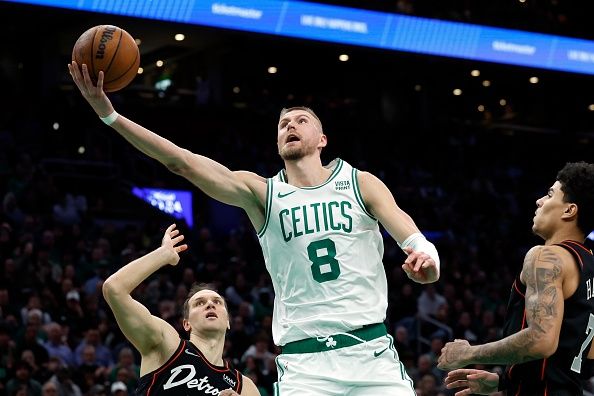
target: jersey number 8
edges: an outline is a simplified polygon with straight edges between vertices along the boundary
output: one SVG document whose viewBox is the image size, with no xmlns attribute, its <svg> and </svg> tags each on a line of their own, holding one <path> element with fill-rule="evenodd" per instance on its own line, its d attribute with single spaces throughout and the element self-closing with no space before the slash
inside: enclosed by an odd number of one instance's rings
<svg viewBox="0 0 594 396">
<path fill-rule="evenodd" d="M 331 239 L 327 238 L 311 242 L 307 248 L 309 258 L 312 263 L 311 268 L 313 279 L 320 283 L 337 279 L 341 272 L 338 260 L 336 260 L 336 247 L 334 242 Z"/>
</svg>

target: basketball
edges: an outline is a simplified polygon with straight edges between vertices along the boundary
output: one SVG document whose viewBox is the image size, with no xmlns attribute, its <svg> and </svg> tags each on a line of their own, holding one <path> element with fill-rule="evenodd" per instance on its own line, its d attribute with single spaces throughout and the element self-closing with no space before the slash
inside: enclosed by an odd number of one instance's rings
<svg viewBox="0 0 594 396">
<path fill-rule="evenodd" d="M 117 91 L 128 85 L 136 77 L 140 62 L 140 56 L 138 47 L 135 41 L 129 33 L 119 27 L 111 25 L 99 25 L 89 29 L 82 34 L 75 43 L 72 54 L 72 59 L 80 66 L 86 63 L 91 78 L 96 85 L 100 71 L 104 72 L 103 90 L 107 92 Z"/>
</svg>

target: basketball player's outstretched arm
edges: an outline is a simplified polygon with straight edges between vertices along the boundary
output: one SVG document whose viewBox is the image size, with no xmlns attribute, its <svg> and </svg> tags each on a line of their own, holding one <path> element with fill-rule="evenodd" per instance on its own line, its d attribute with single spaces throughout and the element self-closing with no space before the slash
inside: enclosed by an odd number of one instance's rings
<svg viewBox="0 0 594 396">
<path fill-rule="evenodd" d="M 521 280 L 526 286 L 525 302 L 526 328 L 501 340 L 481 345 L 471 346 L 466 340 L 457 340 L 446 344 L 439 359 L 438 367 L 442 369 L 453 369 L 462 367 L 472 364 L 515 364 L 549 357 L 556 351 L 564 312 L 564 304 L 563 281 L 570 276 L 576 276 L 577 272 L 572 256 L 562 248 L 557 246 L 538 246 L 531 249 L 525 257 L 521 274 Z"/>
<path fill-rule="evenodd" d="M 264 223 L 264 205 L 266 197 L 266 180 L 254 173 L 243 171 L 232 171 L 221 164 L 204 156 L 198 155 L 180 147 L 136 123 L 120 115 L 110 126 L 140 151 L 163 164 L 171 171 L 182 176 L 187 179 L 211 197 L 222 202 L 243 208 L 250 218 L 256 229 Z M 79 66 L 73 61 L 68 67 L 73 80 L 83 96 L 91 106 L 99 117 L 105 117 L 114 112 L 113 105 L 103 90 L 104 73 L 100 71 L 96 87 L 92 82 L 86 65 Z"/>
<path fill-rule="evenodd" d="M 166 230 L 162 240 L 161 247 L 131 262 L 120 269 L 106 280 L 103 285 L 103 294 L 112 311 L 121 330 L 126 337 L 137 349 L 143 357 L 143 372 L 151 372 L 151 367 L 146 367 L 147 364 L 151 365 L 153 369 L 157 368 L 171 356 L 179 344 L 179 336 L 176 330 L 169 324 L 163 320 L 151 314 L 147 308 L 132 298 L 131 293 L 139 284 L 160 268 L 166 265 L 177 265 L 180 259 L 179 253 L 187 249 L 187 245 L 182 244 L 183 238 L 173 224 Z M 155 355 L 163 361 L 150 361 Z"/>
<path fill-rule="evenodd" d="M 392 194 L 384 183 L 375 176 L 367 172 L 358 172 L 358 180 L 365 205 L 370 212 L 386 229 L 402 248 L 408 256 L 402 267 L 409 278 L 419 283 L 431 283 L 437 281 L 440 273 L 438 253 L 433 244 L 425 239 L 410 216 L 397 205 Z"/>
</svg>

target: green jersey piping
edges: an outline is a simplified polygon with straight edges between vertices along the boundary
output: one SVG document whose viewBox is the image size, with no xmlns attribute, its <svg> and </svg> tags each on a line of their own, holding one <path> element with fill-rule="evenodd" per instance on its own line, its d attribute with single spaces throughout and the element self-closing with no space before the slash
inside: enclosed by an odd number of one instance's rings
<svg viewBox="0 0 594 396">
<path fill-rule="evenodd" d="M 358 171 L 355 167 L 352 170 L 352 176 L 355 195 L 357 201 L 364 212 L 372 219 L 377 221 L 377 220 L 367 209 L 365 205 L 361 194 L 360 191 L 357 175 Z"/>
<path fill-rule="evenodd" d="M 257 234 L 258 237 L 262 237 L 266 230 L 269 223 L 271 208 L 272 204 L 273 188 L 273 183 L 271 178 L 270 177 L 267 181 L 266 205 L 265 210 L 265 221 L 261 229 Z"/>
</svg>

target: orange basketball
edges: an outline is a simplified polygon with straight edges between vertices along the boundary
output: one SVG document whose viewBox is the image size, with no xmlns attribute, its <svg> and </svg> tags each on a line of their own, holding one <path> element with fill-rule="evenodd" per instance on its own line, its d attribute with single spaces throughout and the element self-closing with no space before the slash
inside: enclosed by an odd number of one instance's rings
<svg viewBox="0 0 594 396">
<path fill-rule="evenodd" d="M 82 34 L 75 43 L 72 54 L 72 58 L 80 66 L 86 64 L 93 82 L 97 82 L 99 71 L 104 71 L 104 83 L 103 87 L 106 92 L 113 92 L 121 89 L 128 85 L 137 74 L 140 62 L 140 56 L 138 47 L 131 35 L 121 28 L 111 25 L 100 25 L 91 28 Z"/>
</svg>

